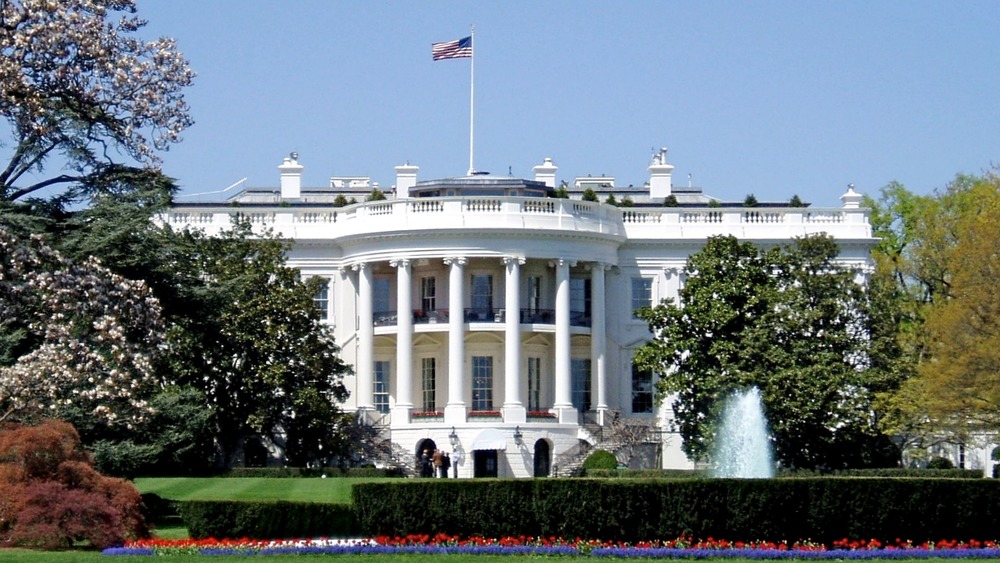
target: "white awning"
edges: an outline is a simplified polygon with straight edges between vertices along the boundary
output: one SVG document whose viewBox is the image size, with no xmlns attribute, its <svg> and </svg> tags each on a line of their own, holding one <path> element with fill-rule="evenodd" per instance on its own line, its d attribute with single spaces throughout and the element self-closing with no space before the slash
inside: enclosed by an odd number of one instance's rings
<svg viewBox="0 0 1000 563">
<path fill-rule="evenodd" d="M 506 437 L 499 429 L 489 428 L 480 432 L 472 442 L 471 450 L 506 450 Z"/>
</svg>

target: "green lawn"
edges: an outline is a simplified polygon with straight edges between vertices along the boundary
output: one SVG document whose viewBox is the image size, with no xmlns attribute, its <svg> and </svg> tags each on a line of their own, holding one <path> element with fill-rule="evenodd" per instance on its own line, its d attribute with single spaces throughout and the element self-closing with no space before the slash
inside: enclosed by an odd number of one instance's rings
<svg viewBox="0 0 1000 563">
<path fill-rule="evenodd" d="M 179 500 L 277 500 L 332 503 L 351 503 L 351 487 L 353 483 L 391 480 L 387 478 L 232 478 L 228 477 L 216 478 L 162 478 L 144 477 L 135 479 L 135 485 L 141 493 L 154 493 L 166 499 Z"/>
</svg>

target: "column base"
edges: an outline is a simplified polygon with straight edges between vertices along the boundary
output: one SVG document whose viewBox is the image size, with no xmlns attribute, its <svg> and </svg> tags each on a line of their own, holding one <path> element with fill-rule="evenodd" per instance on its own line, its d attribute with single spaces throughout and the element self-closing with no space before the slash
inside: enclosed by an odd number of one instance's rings
<svg viewBox="0 0 1000 563">
<path fill-rule="evenodd" d="M 527 410 L 523 404 L 515 404 L 511 405 L 505 405 L 502 407 L 503 421 L 506 423 L 526 423 Z"/>
<path fill-rule="evenodd" d="M 413 408 L 412 405 L 397 405 L 390 410 L 390 428 L 409 425 L 411 422 L 411 416 Z"/>
<path fill-rule="evenodd" d="M 579 424 L 579 412 L 574 406 L 555 406 L 552 410 L 557 414 L 559 423 L 562 424 Z"/>
<path fill-rule="evenodd" d="M 445 406 L 444 415 L 444 423 L 452 425 L 465 424 L 467 420 L 467 411 L 464 403 Z"/>
</svg>

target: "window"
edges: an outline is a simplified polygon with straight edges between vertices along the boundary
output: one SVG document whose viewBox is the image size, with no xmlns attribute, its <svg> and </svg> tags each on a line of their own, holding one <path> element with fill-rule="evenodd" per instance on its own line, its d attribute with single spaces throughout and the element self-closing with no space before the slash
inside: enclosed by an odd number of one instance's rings
<svg viewBox="0 0 1000 563">
<path fill-rule="evenodd" d="M 486 411 L 493 410 L 493 358 L 489 356 L 472 356 L 472 411 Z"/>
<path fill-rule="evenodd" d="M 386 313 L 392 311 L 390 304 L 390 287 L 389 280 L 385 278 L 377 278 L 373 280 L 373 314 Z"/>
<path fill-rule="evenodd" d="M 381 413 L 389 413 L 389 391 L 390 363 L 387 361 L 376 361 L 374 365 L 374 405 L 376 410 Z"/>
<path fill-rule="evenodd" d="M 541 276 L 529 276 L 527 279 L 527 305 L 530 312 L 533 313 L 537 312 L 541 307 Z"/>
<path fill-rule="evenodd" d="M 652 304 L 652 290 L 653 278 L 632 277 L 632 303 L 633 317 L 637 318 L 638 310 L 645 307 L 650 307 Z"/>
<path fill-rule="evenodd" d="M 319 313 L 321 320 L 328 320 L 329 296 L 329 292 L 328 281 L 324 279 L 324 283 L 322 285 L 313 297 L 314 305 Z"/>
<path fill-rule="evenodd" d="M 574 407 L 581 411 L 589 411 L 591 407 L 591 359 L 571 359 L 572 397 L 572 402 Z"/>
<path fill-rule="evenodd" d="M 436 391 L 436 362 L 435 358 L 422 358 L 422 386 L 423 408 L 424 412 L 436 412 L 436 407 L 435 397 Z"/>
<path fill-rule="evenodd" d="M 492 284 L 492 276 L 488 275 L 477 274 L 472 276 L 471 292 L 471 305 L 473 314 L 477 315 L 483 315 L 481 319 L 477 318 L 477 320 L 485 320 L 488 315 L 492 313 L 492 306 L 493 300 L 492 293 L 493 289 Z"/>
<path fill-rule="evenodd" d="M 591 311 L 591 280 L 586 278 L 571 278 L 570 283 L 570 307 L 571 313 L 589 315 Z"/>
<path fill-rule="evenodd" d="M 537 357 L 528 357 L 528 411 L 535 411 L 541 410 L 541 403 L 540 399 L 541 391 L 541 374 L 540 363 L 541 359 Z"/>
<path fill-rule="evenodd" d="M 653 379 L 651 371 L 640 370 L 634 363 L 632 366 L 632 413 L 653 413 Z"/>
<path fill-rule="evenodd" d="M 421 279 L 421 307 L 425 314 L 428 314 L 436 309 L 436 279 L 433 277 L 425 277 Z"/>
</svg>

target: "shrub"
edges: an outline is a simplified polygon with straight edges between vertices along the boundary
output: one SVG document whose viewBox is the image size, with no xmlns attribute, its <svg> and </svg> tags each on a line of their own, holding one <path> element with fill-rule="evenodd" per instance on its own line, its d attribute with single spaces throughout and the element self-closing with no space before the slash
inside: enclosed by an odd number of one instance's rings
<svg viewBox="0 0 1000 563">
<path fill-rule="evenodd" d="M 11 543 L 15 545 L 48 549 L 68 547 L 75 542 L 87 541 L 94 547 L 103 548 L 129 539 L 149 535 L 141 509 L 140 494 L 130 482 L 102 475 L 95 470 L 89 457 L 81 446 L 75 428 L 63 422 L 50 420 L 33 427 L 13 427 L 0 431 L 0 524 L 0 528 L 8 532 Z"/>
<path fill-rule="evenodd" d="M 618 463 L 617 459 L 611 452 L 601 449 L 597 449 L 588 455 L 582 466 L 584 472 L 591 470 L 599 469 L 612 470 L 617 469 Z"/>
<path fill-rule="evenodd" d="M 100 549 L 121 543 L 126 539 L 121 522 L 121 514 L 104 496 L 94 492 L 70 488 L 56 481 L 38 481 L 25 486 L 18 504 L 16 520 L 10 538 L 13 545 L 51 550 L 70 547 L 74 542 L 89 541 L 92 546 Z"/>
<path fill-rule="evenodd" d="M 350 505 L 294 502 L 186 501 L 177 504 L 177 509 L 192 538 L 198 539 L 212 537 L 270 539 L 312 537 L 348 537 L 356 534 L 354 511 Z"/>
<path fill-rule="evenodd" d="M 927 465 L 927 469 L 953 469 L 954 465 L 949 459 L 942 457 L 934 457 L 928 461 Z"/>
</svg>

